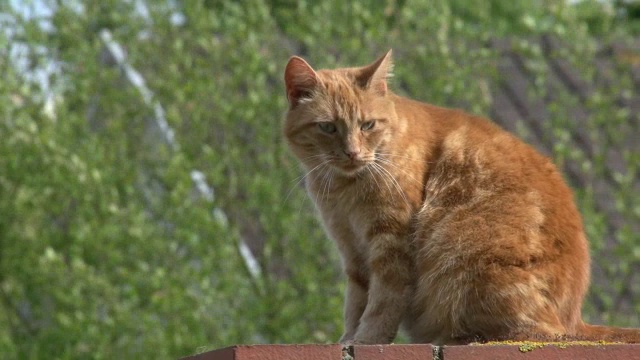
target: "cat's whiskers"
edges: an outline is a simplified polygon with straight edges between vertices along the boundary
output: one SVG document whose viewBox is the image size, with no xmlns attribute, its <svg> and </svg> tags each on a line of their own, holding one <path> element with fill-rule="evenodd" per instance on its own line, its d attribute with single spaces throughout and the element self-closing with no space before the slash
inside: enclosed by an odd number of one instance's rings
<svg viewBox="0 0 640 360">
<path fill-rule="evenodd" d="M 324 166 L 325 166 L 331 161 L 329 160 L 324 160 L 324 161 L 314 167 L 306 173 L 302 175 L 295 179 L 294 178 L 295 183 L 288 192 L 286 196 L 284 201 L 286 202 L 292 193 L 295 188 L 302 182 L 313 172 Z M 314 155 L 307 158 L 306 159 L 318 158 L 322 158 L 325 156 L 321 154 L 319 155 Z"/>
<path fill-rule="evenodd" d="M 387 180 L 387 179 L 391 181 L 391 183 L 396 189 L 403 199 L 406 204 L 408 205 L 410 204 L 402 188 L 398 182 L 395 178 L 389 171 L 379 164 L 375 162 L 371 162 L 370 164 L 376 169 L 381 176 L 381 178 Z"/>
<path fill-rule="evenodd" d="M 385 174 L 380 172 L 373 163 L 372 163 L 367 166 L 366 167 L 370 174 L 378 190 L 381 190 L 381 187 L 377 179 L 378 176 L 380 176 L 382 181 L 384 181 L 384 183 L 387 187 L 390 193 L 391 192 L 393 191 L 389 185 Z M 375 170 L 375 175 L 374 173 Z"/>
<path fill-rule="evenodd" d="M 299 184 L 310 172 L 316 170 L 314 169 L 321 165 L 322 164 L 319 164 L 319 165 L 315 167 L 310 171 L 304 174 L 297 177 L 293 180 L 293 181 L 297 182 L 293 185 L 295 186 Z M 300 161 L 304 162 L 308 160 L 310 160 L 320 158 L 324 158 L 324 154 L 316 154 L 304 158 Z"/>
<path fill-rule="evenodd" d="M 314 167 L 302 176 L 301 177 L 297 184 L 306 179 L 314 172 L 322 171 L 323 168 L 329 166 L 330 160 L 326 160 L 326 157 L 323 155 L 319 155 L 316 157 L 322 157 L 324 160 L 319 164 Z M 315 206 L 311 192 L 309 192 L 307 187 L 307 192 L 310 196 L 304 196 L 299 204 L 297 208 L 297 213 L 299 217 L 301 213 L 305 202 L 306 201 L 310 201 L 313 207 Z M 289 194 L 293 192 L 293 187 L 289 192 Z"/>
<path fill-rule="evenodd" d="M 388 157 L 394 157 L 401 158 L 409 160 L 410 160 L 414 159 L 410 157 L 411 156 L 401 154 L 385 153 L 377 151 L 376 152 L 375 154 L 378 155 Z"/>
<path fill-rule="evenodd" d="M 420 186 L 422 186 L 422 182 L 414 178 L 411 173 L 397 165 L 390 159 L 386 158 L 386 156 L 393 156 L 409 160 L 411 160 L 411 158 L 407 156 L 381 153 L 378 153 L 375 161 L 378 161 L 383 164 L 392 167 L 396 170 L 402 173 L 410 180 L 414 182 Z"/>
<path fill-rule="evenodd" d="M 314 154 L 316 155 L 311 155 L 302 159 L 301 161 L 312 160 L 310 159 L 315 159 L 319 158 L 326 159 L 326 158 L 325 154 Z"/>
<path fill-rule="evenodd" d="M 400 172 L 408 179 L 420 186 L 422 186 L 422 182 L 414 178 L 411 174 L 411 173 L 405 170 L 399 166 L 390 161 L 386 159 L 379 159 L 381 164 L 387 165 Z"/>
<path fill-rule="evenodd" d="M 376 152 L 375 154 L 386 158 L 391 157 L 392 157 L 409 160 L 409 161 L 413 161 L 416 159 L 408 155 L 396 154 L 390 153 Z M 423 163 L 428 164 L 433 164 L 437 162 L 435 161 L 426 161 Z M 375 157 L 378 158 L 380 157 Z"/>
<path fill-rule="evenodd" d="M 330 170 L 331 176 L 329 176 L 329 180 L 327 188 L 328 192 L 327 196 L 328 196 L 330 191 L 331 191 L 332 187 L 331 188 L 333 180 L 334 176 L 333 177 L 333 172 L 334 171 Z"/>
<path fill-rule="evenodd" d="M 321 195 L 320 199 L 328 199 L 328 195 L 330 194 L 330 185 L 333 177 L 332 174 L 332 168 L 329 166 L 327 171 L 323 174 L 322 179 L 320 184 L 322 189 Z"/>
<path fill-rule="evenodd" d="M 319 175 L 315 179 L 314 183 L 317 183 L 316 191 L 310 191 L 314 196 L 316 205 L 320 202 L 320 200 L 325 198 L 325 186 L 328 175 L 330 178 L 330 171 L 325 171 L 325 168 L 331 169 L 330 163 L 330 160 L 327 160 L 319 170 Z"/>
</svg>

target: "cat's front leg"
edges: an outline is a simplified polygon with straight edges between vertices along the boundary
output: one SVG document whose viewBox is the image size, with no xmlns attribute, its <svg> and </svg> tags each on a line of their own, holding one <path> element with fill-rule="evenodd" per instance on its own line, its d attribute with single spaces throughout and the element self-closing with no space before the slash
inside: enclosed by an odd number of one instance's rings
<svg viewBox="0 0 640 360">
<path fill-rule="evenodd" d="M 347 285 L 345 297 L 344 314 L 344 323 L 345 327 L 343 335 L 340 339 L 340 343 L 345 344 L 352 344 L 360 322 L 360 319 L 365 310 L 367 304 L 368 290 L 368 285 L 369 281 L 367 276 L 362 270 L 361 264 L 348 264 L 346 267 L 347 281 Z"/>
<path fill-rule="evenodd" d="M 398 331 L 402 319 L 407 308 L 411 291 L 412 267 L 412 258 L 408 244 L 403 237 L 390 234 L 379 234 L 372 237 L 369 260 L 370 278 L 367 304 L 354 338 L 354 343 L 371 344 L 379 344 L 392 342 Z"/>
</svg>

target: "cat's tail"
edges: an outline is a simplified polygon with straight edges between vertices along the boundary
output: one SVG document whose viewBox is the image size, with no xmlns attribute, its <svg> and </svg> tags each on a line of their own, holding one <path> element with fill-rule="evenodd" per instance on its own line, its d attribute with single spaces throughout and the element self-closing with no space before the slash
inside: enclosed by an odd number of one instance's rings
<svg viewBox="0 0 640 360">
<path fill-rule="evenodd" d="M 606 326 L 584 324 L 577 330 L 577 337 L 583 340 L 598 341 L 633 343 L 640 343 L 640 328 L 625 328 Z"/>
</svg>

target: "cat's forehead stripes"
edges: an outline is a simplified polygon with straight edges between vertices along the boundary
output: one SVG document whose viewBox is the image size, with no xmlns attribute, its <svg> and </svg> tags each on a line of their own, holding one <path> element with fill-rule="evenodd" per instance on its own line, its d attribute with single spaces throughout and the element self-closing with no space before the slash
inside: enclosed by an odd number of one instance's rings
<svg viewBox="0 0 640 360">
<path fill-rule="evenodd" d="M 359 119 L 363 118 L 362 103 L 362 94 L 361 90 L 357 88 L 352 78 L 349 77 L 347 73 L 326 72 L 324 74 L 323 85 L 326 98 L 330 105 L 331 114 L 334 119 L 343 119 L 348 123 L 355 122 Z"/>
</svg>

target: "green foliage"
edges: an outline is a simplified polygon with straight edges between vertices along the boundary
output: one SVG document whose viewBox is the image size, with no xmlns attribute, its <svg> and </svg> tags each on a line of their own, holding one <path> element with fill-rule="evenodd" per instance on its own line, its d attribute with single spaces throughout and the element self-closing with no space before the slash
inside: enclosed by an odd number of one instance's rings
<svg viewBox="0 0 640 360">
<path fill-rule="evenodd" d="M 343 283 L 337 251 L 326 237 L 300 184 L 301 173 L 282 140 L 280 125 L 286 105 L 281 77 L 286 58 L 295 53 L 305 56 L 315 67 L 366 64 L 392 47 L 398 63 L 393 86 L 398 92 L 437 104 L 463 107 L 485 115 L 492 101 L 490 89 L 498 54 L 484 46 L 494 37 L 517 36 L 544 89 L 546 71 L 527 42 L 531 36 L 551 32 L 575 45 L 569 51 L 575 64 L 593 52 L 593 36 L 613 26 L 613 16 L 593 25 L 588 11 L 566 5 L 564 1 L 356 1 L 182 1 L 150 2 L 89 0 L 80 2 L 42 1 L 52 8 L 51 30 L 44 29 L 37 19 L 23 17 L 9 7 L 0 6 L 14 22 L 15 35 L 0 31 L 0 227 L 0 352 L 5 359 L 71 358 L 175 358 L 208 348 L 255 342 L 333 342 L 340 336 Z M 175 132 L 176 147 L 165 144 L 154 125 L 154 109 L 105 54 L 105 45 L 99 34 L 105 28 L 126 48 L 129 62 L 142 75 Z M 604 94 L 594 97 L 590 133 L 604 145 L 628 140 L 629 133 L 617 130 L 625 114 L 616 115 L 614 98 Z M 621 187 L 614 196 L 627 221 L 637 223 L 640 218 L 633 185 L 639 162 L 638 154 L 626 154 L 627 173 L 614 175 Z M 562 110 L 576 100 L 569 95 L 558 98 L 557 113 L 546 132 L 558 145 L 555 156 L 562 161 L 587 162 L 585 156 L 560 145 L 572 127 Z M 591 188 L 577 193 L 594 252 L 600 253 L 607 219 L 595 209 Z M 625 228 L 617 234 L 619 245 L 612 274 L 629 273 L 638 263 L 638 235 Z M 29 48 L 28 71 L 46 68 L 53 58 L 60 71 L 50 76 L 45 89 L 11 61 L 14 48 Z M 616 310 L 613 298 L 625 288 L 622 282 L 610 293 L 590 295 L 605 305 L 604 313 L 590 302 L 584 310 L 603 319 Z M 213 199 L 199 196 L 190 174 L 197 168 L 214 190 Z M 238 248 L 246 240 L 258 260 L 258 270 L 250 267 Z M 585 165 L 602 173 L 604 158 Z M 640 289 L 630 288 L 636 300 Z M 143 12 L 135 4 L 147 4 Z"/>
</svg>

